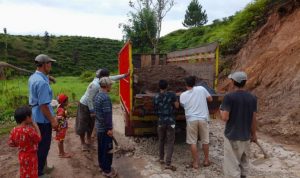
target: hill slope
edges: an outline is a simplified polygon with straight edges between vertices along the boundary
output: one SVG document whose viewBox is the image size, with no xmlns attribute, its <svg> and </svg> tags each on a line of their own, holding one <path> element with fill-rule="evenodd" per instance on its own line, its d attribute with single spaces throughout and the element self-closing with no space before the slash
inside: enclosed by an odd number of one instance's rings
<svg viewBox="0 0 300 178">
<path fill-rule="evenodd" d="M 300 53 L 300 13 L 299 2 L 295 1 L 289 1 L 284 5 L 277 7 L 274 12 L 269 17 L 267 23 L 254 34 L 251 37 L 238 54 L 235 66 L 233 70 L 237 70 L 241 69 L 246 71 L 249 76 L 249 80 L 247 86 L 253 93 L 257 95 L 259 102 L 259 111 L 258 118 L 260 131 L 267 133 L 273 136 L 277 136 L 285 141 L 300 142 Z M 223 88 L 227 87 L 229 82 L 223 82 Z"/>
<path fill-rule="evenodd" d="M 91 70 L 95 71 L 97 68 L 106 67 L 111 70 L 115 70 L 118 64 L 117 59 L 117 55 L 123 44 L 121 41 L 107 39 L 73 36 L 59 36 L 61 37 L 50 36 L 49 44 L 47 48 L 44 37 L 34 36 L 17 36 L 9 35 L 7 39 L 8 43 L 8 55 L 7 62 L 17 66 L 31 70 L 34 70 L 33 60 L 35 56 L 41 53 L 47 54 L 58 61 L 53 68 L 54 75 L 77 75 L 86 70 Z M 6 38 L 4 34 L 0 34 L 0 60 L 5 60 L 5 42 Z"/>
</svg>

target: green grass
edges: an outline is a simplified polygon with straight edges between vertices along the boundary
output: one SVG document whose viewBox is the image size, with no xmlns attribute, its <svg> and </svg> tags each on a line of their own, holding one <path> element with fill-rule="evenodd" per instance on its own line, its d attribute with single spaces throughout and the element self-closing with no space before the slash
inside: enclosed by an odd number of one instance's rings
<svg viewBox="0 0 300 178">
<path fill-rule="evenodd" d="M 161 38 L 159 48 L 163 53 L 181 49 L 196 47 L 202 44 L 209 43 L 217 41 L 220 43 L 221 49 L 222 54 L 236 54 L 248 38 L 252 31 L 254 31 L 264 23 L 266 19 L 266 12 L 270 9 L 266 8 L 272 3 L 275 3 L 271 0 L 255 0 L 247 5 L 245 9 L 239 12 L 232 16 L 221 19 L 217 19 L 210 25 L 182 30 L 178 30 L 171 33 Z"/>
<path fill-rule="evenodd" d="M 24 105 L 28 105 L 28 77 L 21 77 L 11 80 L 0 80 L 0 98 L 1 96 L 0 105 L 0 133 L 7 133 L 8 129 L 5 128 L 10 128 L 15 125 L 13 114 L 15 109 L 20 106 Z M 87 87 L 91 80 L 84 80 L 79 77 L 58 77 L 56 83 L 51 85 L 53 91 L 54 97 L 53 99 L 56 99 L 56 96 L 60 93 L 65 93 L 69 98 L 69 102 L 70 104 L 68 108 L 69 112 L 71 116 L 76 116 L 77 104 L 81 97 L 84 93 Z M 117 82 L 113 84 L 112 92 L 111 90 L 110 95 L 113 103 L 119 102 L 119 83 Z M 92 77 L 88 77 L 89 79 Z"/>
<path fill-rule="evenodd" d="M 123 45 L 123 41 L 102 38 L 98 38 L 74 36 L 50 36 L 49 46 L 46 48 L 44 37 L 26 35 L 28 36 L 14 35 L 7 34 L 8 51 L 7 62 L 22 68 L 33 71 L 35 68 L 33 60 L 39 53 L 44 53 L 57 60 L 53 68 L 53 72 L 55 75 L 66 76 L 78 76 L 83 72 L 89 70 L 95 71 L 99 68 L 107 67 L 110 71 L 116 69 L 118 64 L 117 60 L 119 52 Z M 0 61 L 5 61 L 5 46 L 6 36 L 0 33 Z"/>
</svg>

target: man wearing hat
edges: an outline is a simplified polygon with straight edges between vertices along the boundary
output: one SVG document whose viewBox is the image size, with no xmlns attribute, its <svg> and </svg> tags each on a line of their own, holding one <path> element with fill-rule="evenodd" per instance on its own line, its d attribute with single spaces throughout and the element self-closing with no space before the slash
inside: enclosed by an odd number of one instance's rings
<svg viewBox="0 0 300 178">
<path fill-rule="evenodd" d="M 250 145 L 250 141 L 255 142 L 257 141 L 256 130 L 256 122 L 257 102 L 257 98 L 249 92 L 245 90 L 245 86 L 247 79 L 247 74 L 244 72 L 234 72 L 228 76 L 233 86 L 233 91 L 225 95 L 223 102 L 220 107 L 221 119 L 225 121 L 226 123 L 224 135 L 224 163 L 223 168 L 225 177 L 239 178 L 243 178 L 247 176 L 249 164 Z"/>
<path fill-rule="evenodd" d="M 100 88 L 99 81 L 102 77 L 108 77 L 112 80 L 115 81 L 125 78 L 129 75 L 129 73 L 120 75 L 110 76 L 110 73 L 108 69 L 102 68 L 104 69 L 98 69 L 96 72 L 96 76 L 93 81 L 89 84 L 84 94 L 81 98 L 78 107 L 77 111 L 77 115 L 75 125 L 75 130 L 76 132 L 80 137 L 82 147 L 82 151 L 87 151 L 91 148 L 92 144 L 91 138 L 94 126 L 95 120 L 95 112 L 93 102 L 94 96 L 98 93 Z M 87 140 L 85 140 L 85 139 L 85 134 L 87 138 Z"/>
<path fill-rule="evenodd" d="M 97 94 L 94 99 L 94 105 L 96 117 L 96 128 L 97 132 L 98 150 L 98 160 L 100 168 L 103 171 L 102 174 L 107 177 L 116 177 L 117 174 L 115 170 L 111 168 L 113 158 L 113 154 L 109 151 L 113 149 L 113 146 L 112 140 L 113 134 L 112 111 L 112 103 L 110 98 L 108 94 L 110 92 L 112 85 L 113 81 L 108 77 L 104 77 L 100 79 L 99 83 L 101 88 Z"/>
<path fill-rule="evenodd" d="M 41 55 L 36 56 L 35 60 L 36 68 L 37 66 L 36 72 L 31 75 L 29 79 L 29 104 L 32 108 L 32 118 L 37 124 L 41 132 L 41 141 L 38 146 L 38 177 L 46 177 L 43 171 L 47 158 L 51 143 L 52 129 L 57 129 L 58 124 L 55 118 L 55 115 L 53 109 L 50 104 L 52 100 L 53 96 L 52 90 L 50 86 L 48 77 L 46 76 L 51 72 L 52 63 L 56 61 L 52 59 L 48 56 L 44 54 L 39 54 Z"/>
</svg>

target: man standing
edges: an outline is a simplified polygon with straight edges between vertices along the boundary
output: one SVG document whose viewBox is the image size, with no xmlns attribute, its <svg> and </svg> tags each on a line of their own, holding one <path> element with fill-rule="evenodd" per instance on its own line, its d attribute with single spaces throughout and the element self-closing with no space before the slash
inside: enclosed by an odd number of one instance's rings
<svg viewBox="0 0 300 178">
<path fill-rule="evenodd" d="M 223 120 L 226 122 L 224 142 L 224 165 L 223 165 L 225 177 L 236 178 L 245 178 L 247 174 L 249 165 L 250 141 L 257 142 L 256 131 L 256 123 L 257 101 L 256 97 L 250 93 L 246 91 L 244 87 L 247 80 L 247 76 L 245 72 L 236 72 L 228 76 L 231 80 L 232 84 L 234 88 L 234 91 L 230 93 L 225 95 L 222 105 L 220 106 L 221 118 Z"/>
<path fill-rule="evenodd" d="M 112 103 L 110 98 L 108 94 L 110 92 L 112 85 L 112 80 L 108 77 L 104 77 L 100 79 L 100 86 L 101 88 L 99 92 L 95 97 L 94 100 L 94 104 L 96 116 L 96 128 L 97 132 L 98 150 L 98 160 L 100 168 L 103 172 L 102 174 L 107 177 L 116 177 L 117 173 L 111 166 L 112 165 L 113 155 L 113 154 L 109 152 L 113 149 L 113 145 L 112 140 L 113 134 L 112 111 Z"/>
<path fill-rule="evenodd" d="M 191 145 L 191 151 L 193 160 L 192 165 L 188 165 L 195 169 L 199 169 L 199 158 L 197 148 L 198 135 L 200 137 L 204 154 L 204 161 L 203 165 L 205 167 L 210 165 L 209 156 L 209 123 L 208 125 L 209 117 L 209 113 L 208 108 L 207 101 L 211 102 L 213 99 L 209 93 L 204 87 L 200 86 L 195 86 L 196 78 L 195 76 L 190 76 L 185 79 L 187 91 L 183 92 L 180 96 L 180 103 L 185 110 L 186 121 L 187 125 L 186 142 Z"/>
<path fill-rule="evenodd" d="M 41 55 L 36 56 L 35 61 L 37 68 L 36 72 L 31 75 L 29 79 L 29 104 L 32 108 L 32 118 L 37 124 L 40 130 L 41 134 L 41 141 L 38 146 L 38 176 L 45 177 L 43 171 L 47 158 L 51 143 L 52 129 L 57 129 L 58 124 L 55 118 L 55 113 L 54 115 L 53 109 L 50 104 L 52 100 L 53 96 L 52 90 L 50 86 L 48 77 L 46 76 L 51 72 L 52 63 L 56 61 L 52 59 L 48 56 L 43 54 L 39 54 Z"/>
<path fill-rule="evenodd" d="M 164 163 L 164 150 L 165 142 L 167 146 L 166 163 L 165 169 L 170 169 L 174 171 L 177 170 L 175 166 L 171 165 L 171 160 L 174 148 L 175 134 L 175 122 L 174 107 L 179 108 L 179 103 L 178 101 L 175 93 L 167 91 L 168 84 L 166 80 L 160 80 L 159 83 L 160 93 L 154 97 L 154 109 L 159 118 L 158 122 L 158 126 L 159 148 L 159 153 L 160 157 L 159 159 L 160 163 Z"/>
<path fill-rule="evenodd" d="M 96 76 L 93 81 L 89 84 L 84 94 L 81 98 L 78 107 L 76 120 L 75 127 L 76 132 L 80 137 L 82 147 L 82 151 L 89 151 L 89 150 L 91 146 L 91 138 L 94 126 L 95 120 L 95 112 L 93 102 L 93 100 L 96 95 L 99 91 L 100 88 L 99 81 L 102 77 L 109 77 L 111 80 L 116 81 L 125 78 L 129 75 L 129 72 L 126 74 L 117 75 L 113 76 L 109 76 L 110 72 L 106 69 L 98 69 L 96 72 Z M 85 134 L 87 137 L 87 142 L 85 139 Z"/>
</svg>

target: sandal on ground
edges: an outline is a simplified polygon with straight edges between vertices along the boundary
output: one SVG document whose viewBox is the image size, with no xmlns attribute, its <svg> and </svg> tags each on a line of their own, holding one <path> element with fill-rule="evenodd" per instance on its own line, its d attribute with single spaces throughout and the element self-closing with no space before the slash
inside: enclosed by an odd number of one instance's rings
<svg viewBox="0 0 300 178">
<path fill-rule="evenodd" d="M 43 171 L 45 174 L 49 174 L 54 170 L 54 166 L 50 167 L 49 167 L 46 165 L 45 164 Z"/>
<path fill-rule="evenodd" d="M 89 149 L 87 145 L 86 144 L 82 145 L 82 149 L 81 147 L 82 151 L 89 151 Z"/>
<path fill-rule="evenodd" d="M 102 175 L 109 178 L 113 178 L 117 176 L 117 173 L 113 168 L 110 173 L 105 173 L 103 170 Z"/>
<path fill-rule="evenodd" d="M 204 162 L 203 165 L 203 167 L 207 167 L 211 165 L 211 162 L 209 160 L 208 162 Z"/>
<path fill-rule="evenodd" d="M 177 168 L 175 166 L 171 165 L 167 165 L 166 164 L 165 169 L 169 169 L 173 171 L 176 171 Z"/>
<path fill-rule="evenodd" d="M 184 167 L 186 168 L 190 168 L 197 169 L 200 167 L 197 165 L 195 165 L 192 163 L 188 164 Z"/>
<path fill-rule="evenodd" d="M 157 162 L 161 163 L 159 164 L 164 164 L 165 163 L 164 160 L 160 159 L 158 159 Z"/>
<path fill-rule="evenodd" d="M 73 156 L 69 153 L 63 153 L 65 154 L 60 154 L 59 157 L 62 158 L 71 158 Z"/>
</svg>

